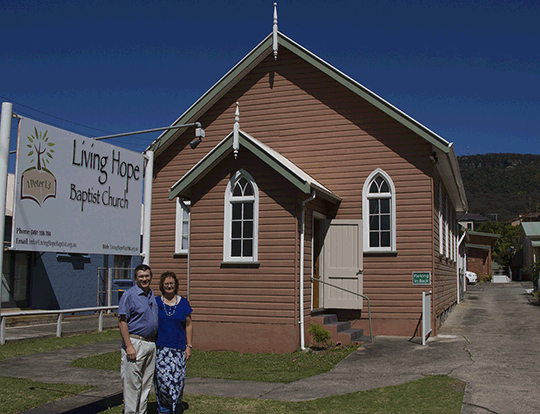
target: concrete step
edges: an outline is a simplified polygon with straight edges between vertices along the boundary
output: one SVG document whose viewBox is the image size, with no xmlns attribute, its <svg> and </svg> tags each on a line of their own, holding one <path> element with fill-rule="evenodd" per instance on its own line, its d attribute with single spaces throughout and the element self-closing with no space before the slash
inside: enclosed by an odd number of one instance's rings
<svg viewBox="0 0 540 414">
<path fill-rule="evenodd" d="M 366 340 L 364 336 L 364 329 L 355 329 L 351 327 L 351 321 L 338 321 L 338 318 L 336 314 L 321 314 L 311 317 L 311 323 L 320 325 L 325 329 L 329 331 L 331 335 L 331 341 L 334 343 L 340 343 L 343 345 L 348 345 L 352 342 L 362 342 Z M 313 343 L 312 337 L 311 339 Z"/>
</svg>

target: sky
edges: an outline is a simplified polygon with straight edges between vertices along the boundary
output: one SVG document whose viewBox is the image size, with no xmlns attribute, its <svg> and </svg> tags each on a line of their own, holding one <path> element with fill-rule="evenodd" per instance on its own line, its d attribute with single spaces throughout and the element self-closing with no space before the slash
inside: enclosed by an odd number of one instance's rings
<svg viewBox="0 0 540 414">
<path fill-rule="evenodd" d="M 0 0 L 0 102 L 13 102 L 15 113 L 90 137 L 168 126 L 271 32 L 273 23 L 273 1 L 181 1 L 142 1 L 108 0 L 82 1 Z M 540 153 L 540 2 L 536 0 L 487 0 L 330 1 L 316 0 L 304 1 L 280 0 L 278 4 L 278 25 L 281 32 L 363 85 L 453 144 L 458 156 L 491 153 Z M 106 141 L 141 153 L 160 134 L 155 133 L 114 139 Z M 14 133 L 11 145 L 15 149 Z"/>
</svg>

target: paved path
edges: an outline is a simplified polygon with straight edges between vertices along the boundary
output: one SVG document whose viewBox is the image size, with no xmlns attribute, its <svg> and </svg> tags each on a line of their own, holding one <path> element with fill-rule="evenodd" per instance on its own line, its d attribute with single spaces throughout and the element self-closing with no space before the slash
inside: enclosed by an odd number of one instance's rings
<svg viewBox="0 0 540 414">
<path fill-rule="evenodd" d="M 367 343 L 328 373 L 287 384 L 233 381 L 195 378 L 187 378 L 185 394 L 195 394 L 257 398 L 279 400 L 300 401 L 405 383 L 428 375 L 447 374 L 467 382 L 462 414 L 505 413 L 540 413 L 540 401 L 537 384 L 540 374 L 538 365 L 540 316 L 540 307 L 529 305 L 523 286 L 519 283 L 504 284 L 479 284 L 471 287 L 464 301 L 453 310 L 436 338 L 430 338 L 425 346 L 420 345 L 420 340 L 412 341 L 399 337 L 376 337 L 373 344 Z M 0 361 L 0 375 L 4 375 L 35 379 L 45 382 L 71 382 L 100 385 L 95 391 L 49 404 L 29 412 L 36 414 L 66 412 L 69 405 L 97 404 L 100 396 L 117 401 L 121 390 L 118 372 L 69 368 L 69 362 L 78 357 L 118 350 L 120 340 Z"/>
</svg>

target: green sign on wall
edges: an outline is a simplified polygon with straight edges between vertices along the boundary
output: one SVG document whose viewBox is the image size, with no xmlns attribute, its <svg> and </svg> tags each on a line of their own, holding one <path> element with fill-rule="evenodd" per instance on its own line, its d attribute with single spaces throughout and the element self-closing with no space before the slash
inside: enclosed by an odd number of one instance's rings
<svg viewBox="0 0 540 414">
<path fill-rule="evenodd" d="M 412 284 L 415 285 L 431 285 L 431 272 L 427 271 L 429 272 L 413 272 L 412 275 Z"/>
</svg>

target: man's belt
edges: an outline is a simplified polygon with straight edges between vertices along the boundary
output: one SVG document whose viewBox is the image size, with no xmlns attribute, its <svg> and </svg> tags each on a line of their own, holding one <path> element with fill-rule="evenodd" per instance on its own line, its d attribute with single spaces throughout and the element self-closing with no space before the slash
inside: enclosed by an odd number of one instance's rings
<svg viewBox="0 0 540 414">
<path fill-rule="evenodd" d="M 148 342 L 155 342 L 155 338 L 148 338 L 138 335 L 133 334 L 129 334 L 130 337 L 136 339 Z"/>
</svg>

